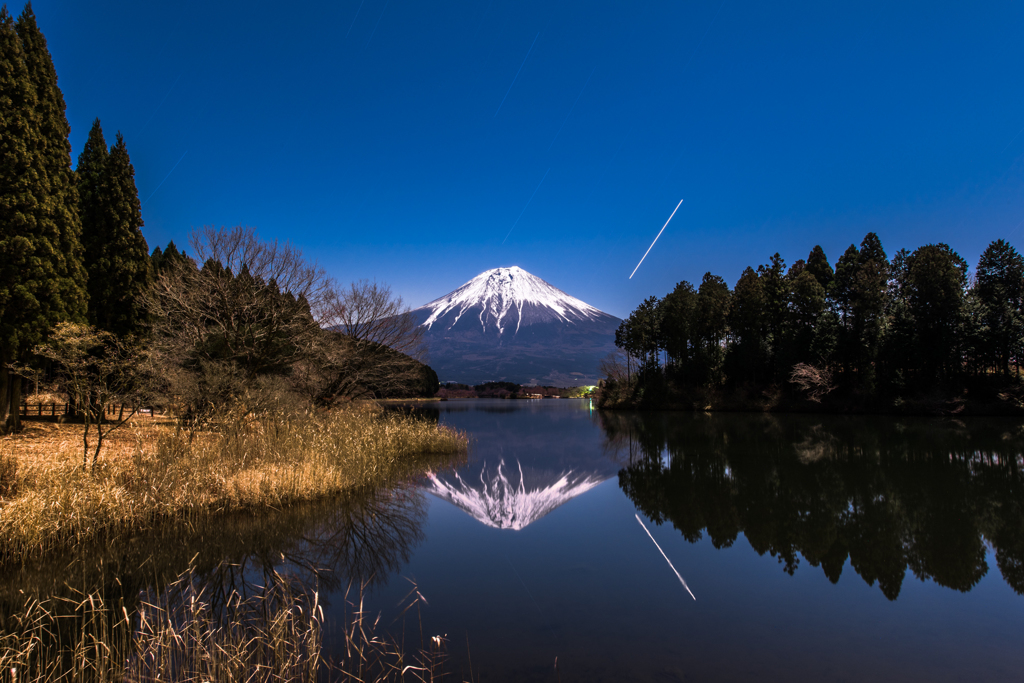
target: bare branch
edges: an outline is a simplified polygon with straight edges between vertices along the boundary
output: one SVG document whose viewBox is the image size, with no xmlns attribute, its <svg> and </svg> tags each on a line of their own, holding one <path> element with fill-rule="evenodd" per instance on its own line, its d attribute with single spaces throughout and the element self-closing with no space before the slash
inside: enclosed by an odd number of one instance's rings
<svg viewBox="0 0 1024 683">
<path fill-rule="evenodd" d="M 797 363 L 793 368 L 789 381 L 795 384 L 807 393 L 807 398 L 814 402 L 820 402 L 822 398 L 836 388 L 832 383 L 832 372 L 826 367 L 818 367 L 805 363 Z"/>
<path fill-rule="evenodd" d="M 422 355 L 422 329 L 418 325 L 409 307 L 405 305 L 401 297 L 392 294 L 390 287 L 381 283 L 360 280 L 351 284 L 348 288 L 334 291 L 329 301 L 327 310 L 336 330 L 356 340 L 379 344 L 416 358 Z"/>
<path fill-rule="evenodd" d="M 304 298 L 309 304 L 314 318 L 323 325 L 329 323 L 322 317 L 324 306 L 333 296 L 335 285 L 324 269 L 315 262 L 308 262 L 303 256 L 302 251 L 287 242 L 282 244 L 277 241 L 261 241 L 254 228 L 240 226 L 218 229 L 211 226 L 205 226 L 194 231 L 190 237 L 190 243 L 200 267 L 210 259 L 216 261 L 236 274 L 245 266 L 252 276 L 266 283 L 273 281 L 282 292 L 290 293 L 297 298 Z"/>
</svg>

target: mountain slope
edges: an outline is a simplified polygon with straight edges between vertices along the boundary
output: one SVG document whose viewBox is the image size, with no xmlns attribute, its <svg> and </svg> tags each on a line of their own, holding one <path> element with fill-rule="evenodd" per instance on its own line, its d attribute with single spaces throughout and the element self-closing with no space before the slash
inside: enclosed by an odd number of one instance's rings
<svg viewBox="0 0 1024 683">
<path fill-rule="evenodd" d="M 597 383 L 599 362 L 614 350 L 614 332 L 621 321 L 558 289 L 520 267 L 487 270 L 452 292 L 413 311 L 423 328 L 430 364 L 438 374 L 440 380 L 473 383 L 494 380 L 565 386 Z"/>
</svg>

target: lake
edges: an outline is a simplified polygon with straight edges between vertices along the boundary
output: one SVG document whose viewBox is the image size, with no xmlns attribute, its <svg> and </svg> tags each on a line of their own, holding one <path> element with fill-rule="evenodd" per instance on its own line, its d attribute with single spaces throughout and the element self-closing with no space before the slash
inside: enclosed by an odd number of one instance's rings
<svg viewBox="0 0 1024 683">
<path fill-rule="evenodd" d="M 19 591 L 54 593 L 65 583 L 130 598 L 164 573 L 172 575 L 191 565 L 216 592 L 256 585 L 274 569 L 319 586 L 330 623 L 343 619 L 348 584 L 364 582 L 367 606 L 397 633 L 447 636 L 451 670 L 476 680 L 799 681 L 1014 681 L 1024 669 L 1024 478 L 1024 428 L 1014 420 L 673 413 L 598 413 L 587 400 L 479 400 L 434 403 L 409 409 L 471 435 L 466 461 L 389 490 L 253 517 L 219 518 L 141 538 L 125 547 L 96 549 L 11 570 L 0 586 L 0 615 L 21 600 Z M 400 605 L 414 587 L 427 601 L 399 620 Z M 328 628 L 326 645 L 339 648 L 339 637 Z"/>
<path fill-rule="evenodd" d="M 453 472 L 436 473 L 427 480 L 420 543 L 377 596 L 381 606 L 399 601 L 413 577 L 430 605 L 422 611 L 429 633 L 447 634 L 460 657 L 467 641 L 479 680 L 555 680 L 555 657 L 563 680 L 1011 680 L 1024 671 L 1024 481 L 1021 474 L 1024 432 L 1016 421 L 911 418 L 679 413 L 633 414 L 592 412 L 588 400 L 476 401 L 438 403 L 438 419 L 472 435 L 469 463 Z"/>
</svg>

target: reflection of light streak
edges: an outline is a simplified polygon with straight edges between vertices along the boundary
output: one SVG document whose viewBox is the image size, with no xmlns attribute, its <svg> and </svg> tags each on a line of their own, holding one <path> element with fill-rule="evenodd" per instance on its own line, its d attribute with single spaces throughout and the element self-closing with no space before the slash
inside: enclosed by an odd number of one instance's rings
<svg viewBox="0 0 1024 683">
<path fill-rule="evenodd" d="M 637 514 L 635 515 L 637 520 L 654 543 L 681 583 L 694 600 L 696 599 L 683 578 L 675 568 L 669 559 L 649 531 Z"/>
<path fill-rule="evenodd" d="M 509 558 L 506 555 L 506 559 L 509 565 L 513 570 L 522 585 L 531 599 L 534 603 L 540 613 L 543 614 L 542 610 L 534 597 L 528 588 Z"/>
<path fill-rule="evenodd" d="M 656 242 L 675 214 L 679 207 L 683 202 L 682 198 L 679 203 L 661 229 L 653 242 L 645 253 L 629 278 L 630 280 L 642 263 Z"/>
</svg>

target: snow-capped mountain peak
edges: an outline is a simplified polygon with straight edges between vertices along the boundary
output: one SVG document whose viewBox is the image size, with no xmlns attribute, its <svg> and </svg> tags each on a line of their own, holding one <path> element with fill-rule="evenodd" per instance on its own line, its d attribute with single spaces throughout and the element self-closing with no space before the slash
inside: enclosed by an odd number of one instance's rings
<svg viewBox="0 0 1024 683">
<path fill-rule="evenodd" d="M 491 327 L 500 335 L 509 330 L 517 333 L 522 325 L 537 322 L 562 322 L 571 324 L 581 321 L 608 317 L 598 309 L 569 295 L 519 267 L 513 266 L 485 271 L 454 291 L 417 309 L 428 314 L 422 325 L 428 329 L 440 321 L 448 328 L 452 327 L 466 314 L 478 319 L 485 333 Z"/>
</svg>

